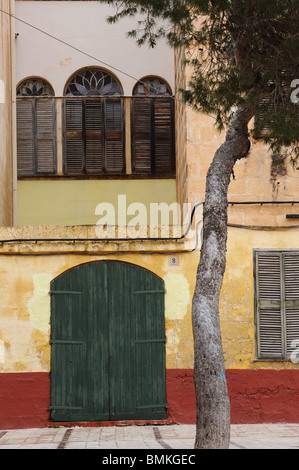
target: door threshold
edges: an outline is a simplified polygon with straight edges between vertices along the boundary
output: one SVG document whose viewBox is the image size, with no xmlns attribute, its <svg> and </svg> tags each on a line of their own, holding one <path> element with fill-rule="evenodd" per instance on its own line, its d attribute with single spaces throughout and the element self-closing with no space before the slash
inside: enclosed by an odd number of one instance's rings
<svg viewBox="0 0 299 470">
<path fill-rule="evenodd" d="M 173 420 L 169 419 L 165 419 L 163 420 L 134 420 L 112 421 L 79 421 L 74 422 L 70 421 L 64 422 L 57 422 L 53 421 L 48 423 L 48 427 L 99 427 L 134 426 L 163 425 L 170 425 L 177 424 L 177 422 Z"/>
</svg>

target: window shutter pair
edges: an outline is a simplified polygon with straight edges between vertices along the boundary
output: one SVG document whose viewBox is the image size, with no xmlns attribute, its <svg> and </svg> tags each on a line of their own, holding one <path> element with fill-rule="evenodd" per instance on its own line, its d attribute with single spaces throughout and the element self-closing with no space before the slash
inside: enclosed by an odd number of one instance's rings
<svg viewBox="0 0 299 470">
<path fill-rule="evenodd" d="M 93 174 L 118 174 L 123 173 L 125 167 L 124 163 L 123 134 L 123 107 L 121 98 L 78 98 L 65 98 L 65 174 L 70 175 Z"/>
<path fill-rule="evenodd" d="M 174 123 L 174 106 L 173 99 L 168 97 L 157 97 L 153 98 L 143 97 L 134 97 L 132 100 L 132 151 L 133 173 L 138 174 L 155 174 L 159 175 L 168 174 L 173 174 L 175 170 L 173 125 Z"/>
<path fill-rule="evenodd" d="M 263 359 L 289 359 L 295 347 L 299 348 L 299 252 L 288 252 L 256 252 L 256 315 L 257 337 L 258 358 Z"/>
<path fill-rule="evenodd" d="M 47 175 L 54 174 L 56 169 L 56 134 L 55 101 L 53 98 L 17 98 L 17 149 L 18 175 L 21 176 Z"/>
</svg>

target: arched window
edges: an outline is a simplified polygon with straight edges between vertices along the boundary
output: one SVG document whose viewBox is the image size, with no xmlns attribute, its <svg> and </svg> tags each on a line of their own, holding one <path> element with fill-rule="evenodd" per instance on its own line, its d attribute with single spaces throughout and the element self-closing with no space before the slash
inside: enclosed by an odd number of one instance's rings
<svg viewBox="0 0 299 470">
<path fill-rule="evenodd" d="M 50 84 L 48 84 L 45 80 L 38 78 L 29 78 L 24 80 L 18 85 L 17 90 L 17 96 L 24 96 L 31 97 L 35 96 L 37 97 L 54 96 L 54 92 Z"/>
<path fill-rule="evenodd" d="M 17 158 L 18 176 L 45 176 L 55 174 L 56 168 L 56 128 L 54 91 L 50 84 L 44 79 L 34 77 L 23 80 L 17 87 Z"/>
<path fill-rule="evenodd" d="M 107 72 L 103 70 L 99 69 L 83 69 L 74 75 L 69 81 L 66 87 L 65 96 L 101 96 L 122 95 L 122 92 L 120 84 L 116 78 Z"/>
<path fill-rule="evenodd" d="M 136 96 L 171 96 L 172 92 L 169 85 L 163 80 L 157 77 L 145 77 L 136 84 L 133 90 L 133 95 Z"/>
<path fill-rule="evenodd" d="M 123 174 L 125 170 L 124 145 L 124 106 L 121 85 L 114 76 L 101 69 L 92 68 L 81 70 L 71 77 L 65 88 L 64 108 L 65 116 L 65 138 L 64 169 L 65 175 L 82 175 Z"/>
<path fill-rule="evenodd" d="M 174 101 L 170 87 L 163 79 L 155 77 L 143 77 L 135 86 L 133 90 L 132 107 L 132 164 L 133 174 L 174 175 L 175 171 L 174 120 Z"/>
</svg>

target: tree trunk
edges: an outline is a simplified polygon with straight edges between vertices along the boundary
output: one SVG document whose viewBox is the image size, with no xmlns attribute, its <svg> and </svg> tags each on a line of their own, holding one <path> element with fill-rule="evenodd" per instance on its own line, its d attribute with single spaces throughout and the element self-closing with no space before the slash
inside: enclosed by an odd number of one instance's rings
<svg viewBox="0 0 299 470">
<path fill-rule="evenodd" d="M 219 300 L 226 262 L 227 224 L 227 194 L 231 176 L 235 162 L 248 154 L 250 144 L 248 136 L 248 123 L 254 113 L 251 109 L 240 108 L 235 114 L 228 129 L 225 142 L 216 152 L 206 177 L 206 192 L 203 219 L 203 240 L 192 308 L 192 316 L 194 343 L 194 378 L 197 412 L 195 449 L 220 449 L 229 447 L 230 437 L 230 408 L 225 373 L 219 315 Z"/>
</svg>

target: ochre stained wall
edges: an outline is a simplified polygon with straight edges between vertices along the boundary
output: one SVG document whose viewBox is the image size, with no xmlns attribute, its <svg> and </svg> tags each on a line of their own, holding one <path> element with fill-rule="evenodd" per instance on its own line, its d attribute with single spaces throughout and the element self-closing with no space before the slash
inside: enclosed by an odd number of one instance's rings
<svg viewBox="0 0 299 470">
<path fill-rule="evenodd" d="M 194 286 L 195 272 L 198 259 L 197 254 L 178 254 L 178 265 L 170 265 L 171 254 L 149 254 L 154 250 L 166 251 L 183 248 L 185 243 L 165 242 L 158 248 L 159 242 L 143 243 L 131 241 L 127 243 L 118 243 L 117 247 L 107 241 L 102 251 L 96 243 L 72 243 L 23 242 L 3 244 L 0 255 L 1 265 L 0 272 L 1 296 L 0 315 L 1 319 L 0 330 L 0 372 L 50 372 L 50 284 L 53 279 L 65 271 L 82 263 L 106 260 L 117 260 L 135 264 L 151 271 L 164 280 L 166 289 L 165 302 L 166 354 L 167 368 L 178 369 L 189 369 L 193 367 L 193 349 L 191 319 L 191 302 Z M 16 230 L 0 231 L 0 237 L 10 239 L 14 232 L 14 238 L 40 238 L 34 228 L 25 227 Z M 105 255 L 105 251 L 111 252 L 122 251 L 137 251 L 133 254 Z M 82 238 L 86 236 L 86 228 L 77 227 L 76 237 Z M 64 236 L 65 228 L 54 227 L 56 237 Z M 51 237 L 52 233 L 47 229 L 42 238 Z M 71 254 L 64 254 L 67 250 Z M 145 250 L 150 253 L 141 253 Z M 84 255 L 84 251 L 90 254 Z"/>
<path fill-rule="evenodd" d="M 226 369 L 298 369 L 298 364 L 290 362 L 274 361 L 255 361 L 255 355 L 254 299 L 253 249 L 276 249 L 281 250 L 298 249 L 299 229 L 272 230 L 270 231 L 234 228 L 230 228 L 228 234 L 227 266 L 221 291 L 220 308 L 220 314 L 225 363 Z"/>
<path fill-rule="evenodd" d="M 299 170 L 287 162 L 281 166 L 276 166 L 276 158 L 259 140 L 251 139 L 251 148 L 248 157 L 236 163 L 229 188 L 228 201 L 288 201 L 299 200 Z M 225 140 L 225 133 L 217 133 L 213 126 L 214 122 L 212 118 L 196 113 L 187 107 L 187 132 L 188 136 L 186 149 L 187 155 L 187 170 L 188 201 L 194 203 L 205 199 L 205 182 L 207 172 L 215 152 Z M 243 207 L 235 207 L 233 211 L 229 210 L 229 222 L 234 223 L 265 225 L 291 225 L 297 222 L 285 219 L 286 206 L 280 207 L 274 204 L 271 209 L 257 206 Z M 298 207 L 292 206 L 286 208 L 291 213 L 298 213 Z"/>
<path fill-rule="evenodd" d="M 61 181 L 45 180 L 36 180 L 18 181 L 18 225 L 34 226 L 39 225 L 79 225 L 96 224 L 101 217 L 95 214 L 97 204 L 106 203 L 112 204 L 115 210 L 116 224 L 118 219 L 118 195 L 126 196 L 126 206 L 136 202 L 144 204 L 149 215 L 150 203 L 162 203 L 171 204 L 176 201 L 176 183 L 174 179 L 153 179 L 151 180 L 65 180 Z"/>
<path fill-rule="evenodd" d="M 106 242 L 100 250 L 95 243 L 84 244 L 45 242 L 21 242 L 4 244 L 1 249 L 0 283 L 2 287 L 0 313 L 1 318 L 0 335 L 1 357 L 0 372 L 38 372 L 50 370 L 50 297 L 49 292 L 51 280 L 65 271 L 82 263 L 111 259 L 132 263 L 145 268 L 153 272 L 164 280 L 167 293 L 165 297 L 166 355 L 168 369 L 193 369 L 193 349 L 191 311 L 199 252 L 177 254 L 178 258 L 178 265 L 170 265 L 171 250 L 193 249 L 194 239 L 187 248 L 184 242 L 162 242 L 137 242 L 133 240 L 124 244 L 120 242 L 116 245 Z M 253 249 L 297 249 L 299 230 L 262 231 L 234 228 L 230 228 L 228 237 L 227 268 L 221 293 L 220 308 L 220 316 L 226 369 L 298 369 L 298 365 L 291 362 L 255 361 L 253 261 Z M 42 238 L 51 237 L 51 232 L 37 234 L 36 229 L 25 227 L 21 229 L 1 229 L 1 238 Z M 78 226 L 73 234 L 77 237 L 86 237 L 86 229 Z M 108 255 L 104 253 L 117 251 L 137 251 L 133 254 Z M 52 227 L 57 236 L 65 236 L 64 228 Z M 158 249 L 169 254 L 149 254 Z"/>
</svg>

